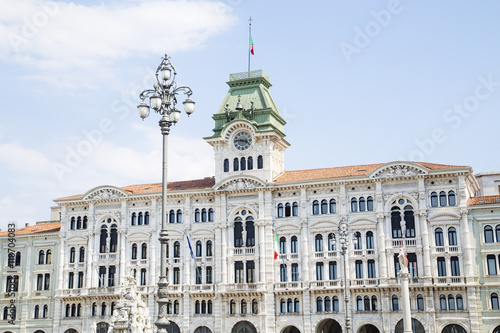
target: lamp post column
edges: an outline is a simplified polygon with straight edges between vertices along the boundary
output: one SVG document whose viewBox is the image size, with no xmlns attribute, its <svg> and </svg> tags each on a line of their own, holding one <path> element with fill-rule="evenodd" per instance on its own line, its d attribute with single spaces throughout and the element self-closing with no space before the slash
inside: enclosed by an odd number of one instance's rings
<svg viewBox="0 0 500 333">
<path fill-rule="evenodd" d="M 342 253 L 344 261 L 344 270 L 343 274 L 344 278 L 344 291 L 345 313 L 345 326 L 346 333 L 351 333 L 351 322 L 349 304 L 350 297 L 349 293 L 347 273 L 348 273 L 348 245 L 349 241 L 348 236 L 349 234 L 347 222 L 347 217 L 342 217 L 338 228 L 339 234 L 339 238 L 341 245 Z"/>
</svg>

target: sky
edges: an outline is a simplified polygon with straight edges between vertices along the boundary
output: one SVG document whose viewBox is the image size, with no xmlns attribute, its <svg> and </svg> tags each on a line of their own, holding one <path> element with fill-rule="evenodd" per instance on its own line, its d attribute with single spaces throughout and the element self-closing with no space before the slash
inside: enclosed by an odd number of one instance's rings
<svg viewBox="0 0 500 333">
<path fill-rule="evenodd" d="M 248 21 L 251 16 L 255 55 L 251 56 L 251 70 L 262 69 L 270 76 L 272 96 L 286 121 L 286 138 L 291 144 L 285 154 L 285 170 L 296 170 L 407 160 L 471 166 L 476 173 L 500 170 L 498 129 L 500 125 L 500 78 L 499 59 L 500 2 L 492 0 L 476 1 L 385 0 L 361 1 L 326 0 L 322 1 L 209 0 L 193 1 L 135 0 L 91 1 L 1 0 L 0 6 L 0 95 L 2 102 L 0 124 L 0 228 L 13 221 L 20 226 L 50 219 L 50 208 L 55 198 L 84 193 L 99 185 L 123 186 L 161 181 L 161 137 L 156 114 L 141 122 L 136 109 L 141 91 L 153 87 L 155 71 L 165 53 L 169 55 L 178 72 L 176 82 L 192 88 L 196 109 L 189 118 L 184 114 L 169 136 L 169 181 L 195 179 L 214 175 L 213 149 L 201 138 L 211 136 L 214 123 L 211 117 L 218 109 L 227 91 L 229 74 L 246 71 L 248 66 Z"/>
</svg>

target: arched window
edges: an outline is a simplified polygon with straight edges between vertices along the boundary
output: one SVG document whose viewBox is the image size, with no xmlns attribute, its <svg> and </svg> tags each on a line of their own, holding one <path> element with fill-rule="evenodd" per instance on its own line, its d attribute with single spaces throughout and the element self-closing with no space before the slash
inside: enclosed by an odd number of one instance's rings
<svg viewBox="0 0 500 333">
<path fill-rule="evenodd" d="M 201 257 L 202 255 L 202 243 L 199 239 L 197 242 L 196 240 L 196 257 Z"/>
<path fill-rule="evenodd" d="M 74 272 L 70 272 L 68 278 L 68 289 L 72 289 L 74 285 Z"/>
<path fill-rule="evenodd" d="M 280 302 L 280 313 L 286 313 L 286 301 L 283 299 L 281 299 Z"/>
<path fill-rule="evenodd" d="M 328 212 L 328 204 L 327 200 L 323 199 L 321 202 L 321 214 L 327 214 Z"/>
<path fill-rule="evenodd" d="M 323 310 L 323 302 L 321 297 L 317 297 L 316 302 L 317 308 L 317 312 L 322 312 Z"/>
<path fill-rule="evenodd" d="M 324 300 L 324 307 L 325 311 L 329 312 L 330 310 L 331 312 L 331 300 L 329 296 L 326 296 Z"/>
<path fill-rule="evenodd" d="M 40 250 L 38 256 L 38 264 L 44 264 L 45 256 L 45 254 L 43 250 Z"/>
<path fill-rule="evenodd" d="M 48 314 L 48 306 L 46 303 L 43 307 L 42 318 L 47 318 Z"/>
<path fill-rule="evenodd" d="M 71 317 L 75 317 L 76 315 L 76 304 L 72 304 L 71 307 Z"/>
<path fill-rule="evenodd" d="M 492 293 L 490 297 L 491 301 L 491 308 L 494 310 L 499 310 L 499 301 L 498 294 L 496 293 Z"/>
<path fill-rule="evenodd" d="M 431 195 L 431 207 L 438 207 L 438 196 L 436 192 L 432 192 Z"/>
<path fill-rule="evenodd" d="M 230 314 L 235 314 L 236 306 L 235 308 L 236 304 L 234 299 L 233 298 L 230 302 Z"/>
<path fill-rule="evenodd" d="M 247 163 L 247 169 L 249 170 L 253 170 L 253 158 L 251 155 L 249 158 L 248 156 Z"/>
<path fill-rule="evenodd" d="M 70 306 L 68 303 L 66 306 L 65 317 L 70 317 Z"/>
<path fill-rule="evenodd" d="M 82 227 L 83 229 L 87 229 L 88 217 L 86 216 L 84 216 L 83 219 Z"/>
<path fill-rule="evenodd" d="M 280 282 L 286 282 L 287 280 L 287 269 L 286 264 L 280 264 Z"/>
<path fill-rule="evenodd" d="M 420 294 L 418 295 L 417 296 L 417 310 L 420 311 L 424 311 L 424 300 L 422 295 Z"/>
<path fill-rule="evenodd" d="M 331 214 L 336 213 L 336 201 L 335 199 L 331 199 L 329 203 L 329 209 Z"/>
<path fill-rule="evenodd" d="M 367 209 L 368 211 L 372 211 L 374 210 L 373 199 L 370 195 L 367 199 Z"/>
<path fill-rule="evenodd" d="M 209 239 L 206 243 L 206 256 L 208 257 L 212 257 L 213 253 L 212 255 L 212 241 L 210 240 Z"/>
<path fill-rule="evenodd" d="M 246 170 L 246 158 L 244 157 L 242 157 L 240 161 L 240 170 L 242 170 L 242 171 Z"/>
<path fill-rule="evenodd" d="M 364 296 L 364 311 L 370 311 L 370 297 L 368 296 Z"/>
<path fill-rule="evenodd" d="M 366 209 L 366 204 L 365 199 L 364 197 L 360 197 L 359 200 L 359 211 L 365 211 Z"/>
<path fill-rule="evenodd" d="M 436 246 L 444 246 L 443 231 L 441 228 L 436 228 L 435 231 L 435 240 Z"/>
<path fill-rule="evenodd" d="M 39 305 L 36 305 L 34 309 L 34 319 L 38 319 L 39 317 Z"/>
<path fill-rule="evenodd" d="M 51 264 L 51 258 L 52 254 L 50 249 L 46 251 L 45 265 L 46 264 Z"/>
<path fill-rule="evenodd" d="M 101 306 L 101 316 L 105 316 L 106 314 L 106 304 L 104 301 Z"/>
<path fill-rule="evenodd" d="M 446 299 L 445 295 L 440 295 L 440 310 L 444 311 L 447 310 L 447 306 Z"/>
<path fill-rule="evenodd" d="M 317 234 L 315 237 L 315 251 L 318 252 L 323 252 L 323 236 L 321 234 Z"/>
<path fill-rule="evenodd" d="M 377 311 L 378 308 L 377 303 L 377 295 L 376 297 L 375 295 L 371 297 L 371 310 L 373 311 Z"/>
<path fill-rule="evenodd" d="M 226 159 L 224 161 L 223 167 L 223 171 L 225 172 L 229 172 L 229 161 L 230 160 Z"/>
<path fill-rule="evenodd" d="M 239 162 L 238 158 L 234 158 L 233 163 L 233 171 L 239 171 Z"/>
<path fill-rule="evenodd" d="M 329 235 L 328 233 L 328 251 L 335 251 L 336 249 L 336 240 L 335 235 L 334 233 L 330 233 Z"/>
<path fill-rule="evenodd" d="M 195 209 L 195 222 L 200 222 L 200 209 L 196 208 L 198 209 Z"/>
<path fill-rule="evenodd" d="M 97 304 L 94 302 L 92 305 L 91 311 L 91 315 L 94 316 L 96 315 Z"/>
<path fill-rule="evenodd" d="M 202 314 L 206 314 L 206 302 L 204 299 L 201 303 L 201 312 Z"/>
<path fill-rule="evenodd" d="M 493 229 L 490 225 L 486 225 L 484 228 L 484 239 L 485 243 L 490 243 L 494 242 L 493 233 Z"/>
<path fill-rule="evenodd" d="M 71 220 L 70 225 L 70 229 L 73 230 L 75 229 L 75 217 L 72 217 Z"/>
<path fill-rule="evenodd" d="M 391 210 L 391 220 L 392 234 L 392 238 L 402 238 L 401 221 L 401 215 L 399 207 L 393 207 Z"/>
<path fill-rule="evenodd" d="M 447 205 L 447 200 L 446 193 L 443 191 L 441 191 L 439 195 L 440 206 L 443 207 Z"/>
<path fill-rule="evenodd" d="M 177 240 L 174 244 L 174 258 L 179 258 L 180 256 L 180 242 L 178 241 Z"/>
<path fill-rule="evenodd" d="M 70 263 L 74 263 L 75 261 L 75 255 L 76 251 L 75 247 L 71 247 L 70 252 L 70 256 L 69 261 Z"/>
<path fill-rule="evenodd" d="M 202 222 L 206 222 L 207 220 L 207 212 L 206 208 L 203 208 L 201 212 L 201 220 Z"/>
<path fill-rule="evenodd" d="M 338 312 L 339 310 L 339 300 L 337 296 L 334 296 L 332 300 L 332 309 L 333 311 Z"/>
<path fill-rule="evenodd" d="M 450 227 L 448 230 L 448 243 L 450 246 L 454 246 L 457 245 L 457 241 L 456 230 L 454 227 Z"/>
<path fill-rule="evenodd" d="M 114 224 L 111 226 L 110 241 L 110 252 L 115 253 L 117 250 L 118 235 L 117 230 L 117 226 L 118 225 Z"/>
<path fill-rule="evenodd" d="M 312 214 L 315 215 L 319 214 L 319 202 L 318 200 L 314 200 L 312 206 Z"/>
<path fill-rule="evenodd" d="M 279 242 L 280 246 L 280 254 L 286 254 L 286 239 L 285 237 L 281 237 Z"/>
<path fill-rule="evenodd" d="M 132 244 L 131 259 L 133 260 L 137 259 L 137 244 L 135 243 Z"/>
<path fill-rule="evenodd" d="M 351 201 L 351 212 L 357 212 L 358 210 L 358 205 L 357 200 L 356 198 L 352 198 Z"/>
<path fill-rule="evenodd" d="M 363 301 L 361 296 L 357 296 L 356 299 L 356 307 L 357 311 L 363 311 Z"/>
<path fill-rule="evenodd" d="M 134 211 L 131 216 L 131 225 L 134 226 L 136 225 L 137 217 L 136 213 Z"/>
<path fill-rule="evenodd" d="M 169 213 L 169 223 L 175 223 L 175 212 L 174 210 L 170 210 Z M 198 211 L 198 221 L 194 221 L 196 222 L 199 222 L 199 209 Z M 196 217 L 196 211 L 195 213 L 195 219 Z"/>
<path fill-rule="evenodd" d="M 79 317 L 81 316 L 81 305 L 80 302 L 77 306 L 77 309 L 76 316 Z"/>
<path fill-rule="evenodd" d="M 392 298 L 392 310 L 395 311 L 399 311 L 399 306 L 398 297 L 397 295 L 393 295 Z"/>
<path fill-rule="evenodd" d="M 463 300 L 462 295 L 459 294 L 456 296 L 457 310 L 461 310 L 465 309 L 463 307 Z"/>
<path fill-rule="evenodd" d="M 300 302 L 298 298 L 295 298 L 294 301 L 294 311 L 295 313 L 299 313 L 300 311 Z"/>
<path fill-rule="evenodd" d="M 298 240 L 296 236 L 292 236 L 291 239 L 291 253 L 298 253 Z"/>
<path fill-rule="evenodd" d="M 81 216 L 78 216 L 77 219 L 77 227 L 75 228 L 80 229 L 82 228 L 82 221 Z"/>
<path fill-rule="evenodd" d="M 252 302 L 252 314 L 258 314 L 258 303 L 256 299 L 253 299 Z M 211 302 L 210 300 L 209 302 Z"/>
<path fill-rule="evenodd" d="M 177 223 L 182 223 L 182 210 L 180 209 L 178 209 L 176 215 L 177 213 L 176 217 L 177 219 Z"/>
<path fill-rule="evenodd" d="M 77 288 L 83 288 L 84 274 L 83 272 L 78 272 L 78 275 Z"/>
<path fill-rule="evenodd" d="M 369 249 L 374 249 L 374 240 L 373 233 L 372 231 L 368 231 L 366 234 L 366 248 Z"/>
<path fill-rule="evenodd" d="M 262 155 L 259 155 L 257 159 L 257 168 L 259 169 L 263 169 L 263 159 Z"/>
<path fill-rule="evenodd" d="M 281 203 L 279 203 L 277 207 L 277 217 L 280 218 L 284 216 L 283 204 Z"/>
<path fill-rule="evenodd" d="M 500 242 L 500 225 L 498 225 L 495 227 L 496 241 L 496 242 Z"/>
<path fill-rule="evenodd" d="M 497 273 L 496 263 L 496 259 L 495 255 L 487 255 L 487 263 L 488 275 L 496 275 Z"/>
<path fill-rule="evenodd" d="M 213 304 L 211 300 L 208 300 L 207 305 L 207 312 L 208 314 L 212 314 Z"/>
<path fill-rule="evenodd" d="M 200 301 L 198 300 L 196 300 L 195 305 L 195 314 L 200 314 Z"/>
<path fill-rule="evenodd" d="M 297 202 L 293 202 L 292 209 L 292 216 L 298 216 L 298 204 Z"/>
<path fill-rule="evenodd" d="M 234 223 L 234 230 L 233 234 L 234 238 L 234 247 L 242 247 L 243 243 L 242 234 L 243 230 L 243 226 L 242 221 L 240 217 L 236 217 Z"/>
<path fill-rule="evenodd" d="M 362 240 L 361 233 L 359 232 L 355 232 L 354 235 L 354 249 L 358 250 L 362 249 Z"/>
<path fill-rule="evenodd" d="M 208 208 L 208 220 L 209 222 L 213 222 L 214 220 L 214 211 L 211 207 L 209 210 Z"/>
<path fill-rule="evenodd" d="M 249 247 L 255 246 L 255 229 L 254 225 L 253 218 L 252 216 L 248 216 L 246 219 L 245 229 L 247 232 L 246 246 Z"/>
<path fill-rule="evenodd" d="M 145 243 L 143 243 L 141 247 L 141 259 L 147 259 L 147 244 Z"/>
<path fill-rule="evenodd" d="M 206 278 L 205 283 L 207 284 L 211 284 L 213 283 L 212 276 L 212 268 L 211 266 L 207 266 L 206 269 Z"/>
<path fill-rule="evenodd" d="M 448 194 L 448 202 L 449 206 L 454 206 L 456 205 L 455 192 L 453 191 L 449 191 Z"/>
<path fill-rule="evenodd" d="M 79 262 L 84 262 L 85 260 L 85 249 L 82 245 L 82 247 L 80 247 L 79 252 Z"/>
<path fill-rule="evenodd" d="M 180 305 L 178 300 L 177 300 L 175 301 L 174 302 L 174 314 L 179 314 L 179 305 Z"/>
<path fill-rule="evenodd" d="M 450 294 L 449 296 L 448 294 L 448 309 L 451 310 L 455 310 L 455 301 L 454 296 Z"/>
<path fill-rule="evenodd" d="M 150 217 L 149 212 L 145 212 L 144 217 L 144 223 L 145 225 L 149 225 L 150 219 Z"/>
<path fill-rule="evenodd" d="M 107 251 L 106 241 L 107 239 L 108 233 L 106 224 L 101 227 L 100 240 L 100 253 L 106 253 Z"/>
<path fill-rule="evenodd" d="M 138 225 L 143 225 L 144 220 L 143 217 L 143 213 L 141 212 L 139 212 L 138 217 Z"/>
<path fill-rule="evenodd" d="M 409 238 L 414 238 L 415 236 L 415 223 L 413 209 L 412 205 L 408 205 L 404 207 L 404 217 L 406 228 L 406 237 Z"/>
<path fill-rule="evenodd" d="M 290 203 L 287 202 L 285 205 L 285 217 L 290 217 L 291 215 L 291 207 Z"/>
</svg>

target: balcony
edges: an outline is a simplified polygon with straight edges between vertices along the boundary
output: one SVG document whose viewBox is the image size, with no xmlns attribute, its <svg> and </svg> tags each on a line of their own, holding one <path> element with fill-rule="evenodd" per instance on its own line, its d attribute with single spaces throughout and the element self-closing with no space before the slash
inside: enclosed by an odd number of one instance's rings
<svg viewBox="0 0 500 333">
<path fill-rule="evenodd" d="M 359 279 L 351 280 L 350 283 L 351 286 L 361 286 L 366 287 L 366 286 L 370 287 L 374 287 L 379 285 L 379 281 L 380 280 L 371 278 L 372 279 Z"/>
<path fill-rule="evenodd" d="M 214 290 L 214 285 L 210 284 L 202 284 L 204 285 L 199 284 L 197 285 L 192 285 L 190 289 L 193 291 L 206 292 L 213 292 Z"/>
<path fill-rule="evenodd" d="M 233 248 L 233 255 L 254 255 L 255 253 L 255 247 L 241 247 L 237 248 Z"/>
<path fill-rule="evenodd" d="M 314 281 L 310 283 L 310 288 L 312 289 L 316 289 L 335 288 L 339 288 L 343 286 L 343 284 L 341 280 L 326 280 L 324 281 Z"/>
<path fill-rule="evenodd" d="M 439 246 L 433 247 L 435 253 L 461 253 L 462 251 L 460 246 L 455 245 L 453 246 Z"/>
<path fill-rule="evenodd" d="M 278 290 L 291 290 L 302 289 L 302 282 L 294 281 L 292 282 L 283 282 L 275 283 L 275 289 Z"/>
<path fill-rule="evenodd" d="M 442 285 L 447 284 L 445 285 L 457 284 L 461 284 L 465 283 L 465 281 L 464 277 L 460 276 L 453 276 L 449 277 L 438 277 L 433 279 L 433 283 L 435 284 Z"/>
<path fill-rule="evenodd" d="M 99 261 L 112 260 L 116 260 L 117 256 L 116 253 L 110 253 L 108 254 L 100 254 L 98 255 L 98 259 Z"/>
<path fill-rule="evenodd" d="M 417 245 L 417 239 L 415 238 L 412 238 L 408 239 L 393 239 L 392 242 L 392 246 L 396 248 L 399 247 L 416 247 Z"/>
<path fill-rule="evenodd" d="M 262 285 L 258 285 L 254 283 L 250 283 L 246 284 L 242 283 L 240 284 L 231 284 L 227 285 L 226 290 L 229 291 L 251 291 L 264 290 L 264 286 Z"/>
</svg>

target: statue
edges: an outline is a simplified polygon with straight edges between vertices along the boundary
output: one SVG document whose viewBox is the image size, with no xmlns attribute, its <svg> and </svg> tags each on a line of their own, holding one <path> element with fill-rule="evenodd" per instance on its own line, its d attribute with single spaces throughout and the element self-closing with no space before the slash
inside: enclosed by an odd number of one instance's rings
<svg viewBox="0 0 500 333">
<path fill-rule="evenodd" d="M 247 236 L 247 232 L 244 228 L 241 234 L 242 234 L 242 246 L 245 247 L 246 245 Z"/>
<path fill-rule="evenodd" d="M 405 254 L 402 247 L 401 249 L 400 247 L 400 252 L 398 256 L 400 268 L 400 272 L 403 273 L 408 273 L 407 259 Z"/>
<path fill-rule="evenodd" d="M 401 219 L 400 224 L 402 235 L 403 238 L 407 237 L 406 236 L 406 221 L 403 219 Z"/>
</svg>

